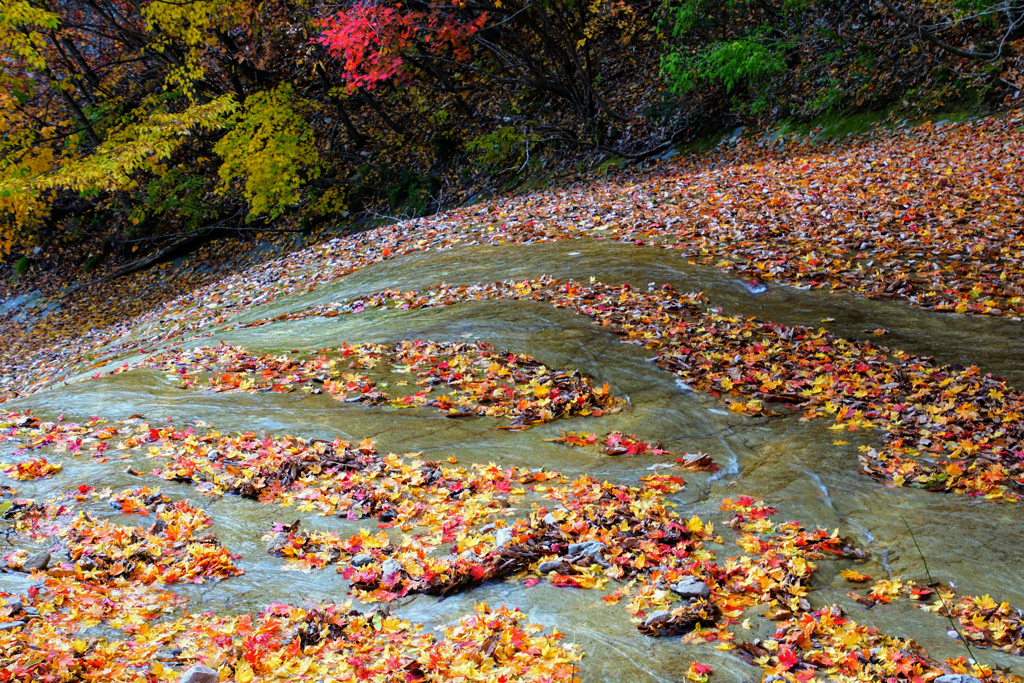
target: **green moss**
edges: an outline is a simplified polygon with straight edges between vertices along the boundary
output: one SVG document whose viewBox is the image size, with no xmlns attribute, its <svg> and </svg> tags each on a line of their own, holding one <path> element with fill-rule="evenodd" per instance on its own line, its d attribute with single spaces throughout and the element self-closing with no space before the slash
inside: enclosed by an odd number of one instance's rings
<svg viewBox="0 0 1024 683">
<path fill-rule="evenodd" d="M 16 278 L 20 278 L 28 269 L 31 264 L 31 259 L 26 256 L 24 256 L 15 263 L 14 268 L 14 274 Z"/>
</svg>

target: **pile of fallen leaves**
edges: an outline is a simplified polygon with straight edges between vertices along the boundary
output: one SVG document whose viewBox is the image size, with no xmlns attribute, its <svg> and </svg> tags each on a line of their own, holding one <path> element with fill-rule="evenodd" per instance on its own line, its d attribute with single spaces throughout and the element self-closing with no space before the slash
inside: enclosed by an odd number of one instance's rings
<svg viewBox="0 0 1024 683">
<path fill-rule="evenodd" d="M 64 453 L 74 456 L 80 455 L 84 452 L 90 453 L 99 462 L 103 462 L 104 453 L 110 449 L 112 439 L 132 432 L 138 417 L 116 424 L 109 423 L 106 419 L 95 417 L 82 424 L 75 422 L 65 422 L 62 417 L 54 421 L 43 421 L 29 413 L 14 412 L 0 413 L 0 437 L 6 441 L 19 443 L 19 448 L 12 454 L 19 455 L 48 447 L 55 453 Z"/>
<path fill-rule="evenodd" d="M 18 628 L 0 631 L 6 681 L 104 680 L 118 683 L 178 680 L 177 668 L 201 664 L 216 670 L 223 679 L 242 683 L 328 676 L 341 680 L 371 680 L 388 682 L 468 680 L 483 675 L 510 682 L 573 681 L 576 664 L 581 656 L 573 645 L 561 645 L 562 634 L 543 635 L 541 626 L 529 624 L 518 610 L 477 605 L 475 613 L 444 629 L 444 640 L 423 632 L 421 627 L 384 612 L 361 613 L 348 606 L 327 605 L 309 610 L 274 603 L 261 613 L 229 617 L 199 615 L 154 621 L 177 605 L 172 595 L 148 589 L 151 610 L 143 611 L 131 588 L 109 588 L 72 579 L 50 580 L 25 603 L 44 615 Z M 81 623 L 104 622 L 125 632 L 123 641 L 82 636 Z M 114 604 L 110 599 L 125 600 L 121 610 L 88 610 L 99 601 Z"/>
<path fill-rule="evenodd" d="M 743 643 L 737 647 L 751 662 L 763 668 L 772 679 L 796 682 L 816 679 L 819 675 L 851 681 L 889 681 L 893 683 L 921 681 L 926 674 L 936 671 L 936 663 L 912 640 L 892 637 L 847 618 L 837 605 L 825 609 L 803 612 L 779 623 L 779 629 L 775 637 L 755 643 Z"/>
<path fill-rule="evenodd" d="M 1024 616 L 1020 610 L 1011 608 L 1007 602 L 996 603 L 989 595 L 979 597 L 965 596 L 956 603 L 948 607 L 948 611 L 958 620 L 962 628 L 962 633 L 974 643 L 984 645 L 1017 655 L 1024 655 Z"/>
<path fill-rule="evenodd" d="M 14 464 L 4 463 L 0 463 L 0 472 L 13 479 L 18 480 L 28 480 L 51 477 L 62 470 L 62 465 L 59 463 L 50 463 L 45 457 L 29 459 Z"/>
<path fill-rule="evenodd" d="M 884 446 L 880 449 L 863 448 L 863 472 L 898 485 L 979 495 L 998 500 L 1018 501 L 1024 493 L 1024 397 L 1005 382 L 981 373 L 976 367 L 962 369 L 934 364 L 932 360 L 866 342 L 845 340 L 822 329 L 783 326 L 749 317 L 733 317 L 709 309 L 701 294 L 680 294 L 668 285 L 641 292 L 626 285 L 585 284 L 541 279 L 455 287 L 442 286 L 418 292 L 387 290 L 360 300 L 361 310 L 386 306 L 398 299 L 411 308 L 443 306 L 478 300 L 527 299 L 574 310 L 623 337 L 625 341 L 657 351 L 656 363 L 685 382 L 685 386 L 728 402 L 735 412 L 757 415 L 775 415 L 768 403 L 804 410 L 804 419 L 832 417 L 835 430 L 877 429 L 883 432 Z M 324 315 L 346 303 L 320 305 L 298 315 Z"/>
<path fill-rule="evenodd" d="M 61 537 L 73 566 L 69 571 L 81 574 L 94 581 L 123 577 L 146 584 L 157 582 L 170 583 L 180 582 L 201 583 L 206 580 L 240 575 L 245 571 L 234 563 L 237 558 L 218 542 L 215 535 L 202 532 L 213 523 L 204 511 L 192 507 L 187 501 L 165 502 L 161 500 L 162 512 L 155 512 L 156 521 L 148 529 L 121 525 L 95 518 L 83 511 Z M 147 494 L 135 491 L 125 493 L 114 500 L 129 502 Z"/>
<path fill-rule="evenodd" d="M 346 344 L 334 351 L 322 350 L 314 357 L 302 361 L 293 355 L 253 354 L 240 347 L 224 344 L 152 355 L 134 365 L 124 364 L 110 372 L 116 374 L 139 366 L 166 370 L 180 380 L 185 388 L 199 385 L 199 373 L 209 374 L 208 385 L 213 391 L 290 392 L 300 389 L 312 394 L 326 393 L 341 401 L 406 408 L 421 406 L 436 407 L 450 417 L 482 415 L 511 421 L 501 428 L 517 430 L 561 418 L 575 416 L 599 416 L 620 410 L 619 402 L 611 395 L 608 384 L 598 388 L 578 372 L 550 369 L 528 355 L 497 351 L 486 342 L 450 343 L 411 340 L 389 348 L 376 344 Z M 361 369 L 371 370 L 380 364 L 388 364 L 394 373 L 415 376 L 414 385 L 424 388 L 411 394 L 390 395 L 383 390 L 389 383 L 355 371 Z M 410 384 L 401 380 L 394 383 L 396 388 Z"/>
</svg>

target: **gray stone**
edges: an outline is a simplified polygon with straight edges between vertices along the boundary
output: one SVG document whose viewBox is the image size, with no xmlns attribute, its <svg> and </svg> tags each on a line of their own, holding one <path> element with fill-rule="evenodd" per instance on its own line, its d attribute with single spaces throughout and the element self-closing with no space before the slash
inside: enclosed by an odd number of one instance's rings
<svg viewBox="0 0 1024 683">
<path fill-rule="evenodd" d="M 269 554 L 276 554 L 282 551 L 287 545 L 289 538 L 289 534 L 285 532 L 278 532 L 267 543 L 266 549 Z"/>
<path fill-rule="evenodd" d="M 979 679 L 970 675 L 964 674 L 946 674 L 933 679 L 933 683 L 982 683 Z"/>
<path fill-rule="evenodd" d="M 369 564 L 373 562 L 373 558 L 371 555 L 363 553 L 364 554 L 359 554 L 353 557 L 351 561 L 351 565 L 357 568 L 362 567 Z"/>
<path fill-rule="evenodd" d="M 402 565 L 397 560 L 389 559 L 383 562 L 381 566 L 382 572 L 385 578 L 395 575 L 403 569 Z"/>
<path fill-rule="evenodd" d="M 204 666 L 196 665 L 184 672 L 179 680 L 179 683 L 218 683 L 219 679 L 219 675 L 217 671 Z"/>
<path fill-rule="evenodd" d="M 676 583 L 670 586 L 670 590 L 684 599 L 697 598 L 702 598 L 706 599 L 710 597 L 711 591 L 707 584 L 692 577 L 687 577 Z"/>
<path fill-rule="evenodd" d="M 513 534 L 511 530 L 507 528 L 502 528 L 494 531 L 495 545 L 499 548 L 506 546 L 513 540 Z"/>
<path fill-rule="evenodd" d="M 45 570 L 49 563 L 51 557 L 49 553 L 45 551 L 42 551 L 29 556 L 22 565 L 22 571 L 29 572 L 37 570 L 41 571 Z"/>
<path fill-rule="evenodd" d="M 601 541 L 592 540 L 583 542 L 570 544 L 568 550 L 569 555 L 585 555 L 594 556 L 598 554 L 607 547 Z"/>
<path fill-rule="evenodd" d="M 548 513 L 543 519 L 544 524 L 550 526 L 558 525 L 558 521 L 552 513 Z"/>
<path fill-rule="evenodd" d="M 23 605 L 21 599 L 15 596 L 10 596 L 3 598 L 4 606 L 10 608 L 11 615 L 22 611 Z"/>
<path fill-rule="evenodd" d="M 23 627 L 26 622 L 22 621 L 15 621 L 9 622 L 0 623 L 0 631 L 4 631 L 11 630 L 17 628 Z"/>
<path fill-rule="evenodd" d="M 90 571 L 96 568 L 96 565 L 93 559 L 89 557 L 83 557 L 79 559 L 77 565 L 84 571 Z"/>
<path fill-rule="evenodd" d="M 643 627 L 650 627 L 662 624 L 670 620 L 671 616 L 670 612 L 666 610 L 658 610 L 647 616 L 643 623 Z"/>
<path fill-rule="evenodd" d="M 551 560 L 540 563 L 538 570 L 541 574 L 547 574 L 552 571 L 556 571 L 560 569 L 563 563 L 563 560 Z"/>
<path fill-rule="evenodd" d="M 472 561 L 476 559 L 478 555 L 471 550 L 466 550 L 459 555 L 463 560 L 468 561 Z"/>
</svg>

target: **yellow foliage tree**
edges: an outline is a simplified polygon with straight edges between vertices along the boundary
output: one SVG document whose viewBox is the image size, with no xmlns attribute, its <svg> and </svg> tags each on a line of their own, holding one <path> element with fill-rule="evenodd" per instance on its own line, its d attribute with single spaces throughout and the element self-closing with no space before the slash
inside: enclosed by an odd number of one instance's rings
<svg viewBox="0 0 1024 683">
<path fill-rule="evenodd" d="M 235 179 L 244 179 L 243 193 L 250 206 L 249 220 L 262 214 L 274 219 L 300 200 L 300 189 L 310 180 L 320 176 L 319 161 L 313 133 L 300 113 L 309 106 L 296 97 L 291 84 L 284 84 L 276 88 L 251 95 L 236 115 L 234 127 L 213 148 L 224 159 L 219 171 L 222 182 L 221 190 L 226 191 Z"/>
</svg>

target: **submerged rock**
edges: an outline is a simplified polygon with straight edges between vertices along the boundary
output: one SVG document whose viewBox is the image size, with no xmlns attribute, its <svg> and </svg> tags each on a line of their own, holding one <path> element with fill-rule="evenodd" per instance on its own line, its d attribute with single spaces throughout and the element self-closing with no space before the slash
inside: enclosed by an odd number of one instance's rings
<svg viewBox="0 0 1024 683">
<path fill-rule="evenodd" d="M 184 672 L 179 680 L 179 683 L 218 683 L 219 679 L 219 675 L 217 671 L 204 666 L 196 665 Z"/>
</svg>

